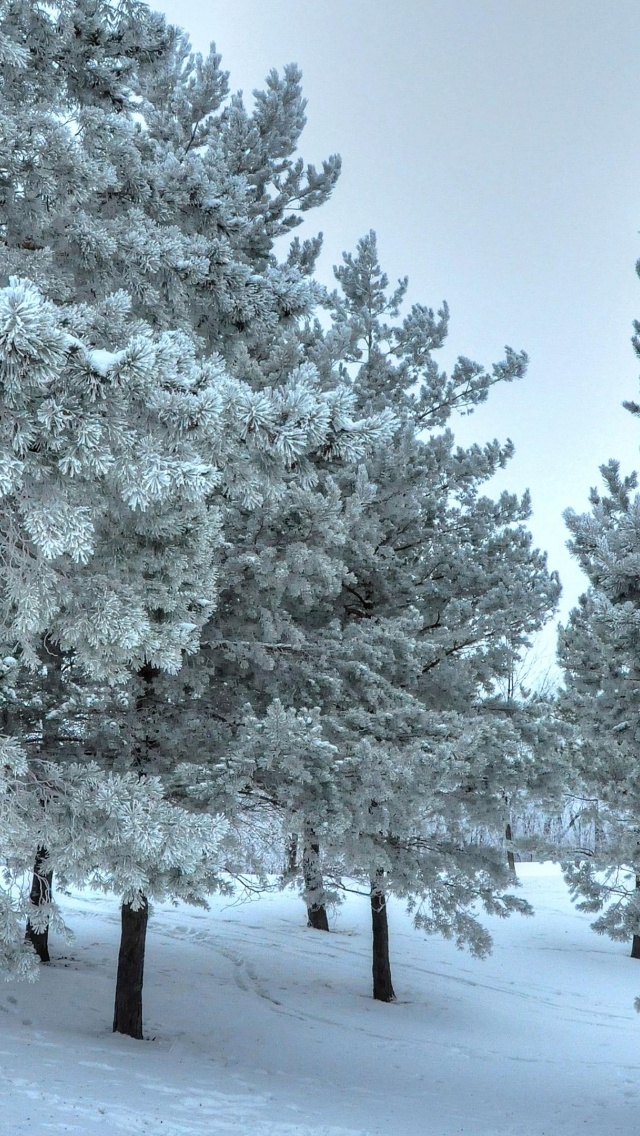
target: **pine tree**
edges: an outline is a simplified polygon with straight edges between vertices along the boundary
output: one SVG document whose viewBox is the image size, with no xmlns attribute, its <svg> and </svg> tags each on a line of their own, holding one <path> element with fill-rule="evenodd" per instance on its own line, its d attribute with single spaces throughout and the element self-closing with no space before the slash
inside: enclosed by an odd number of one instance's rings
<svg viewBox="0 0 640 1136">
<path fill-rule="evenodd" d="M 564 669 L 566 686 L 560 701 L 561 711 L 573 730 L 567 749 L 568 778 L 581 807 L 582 819 L 598 825 L 602 839 L 588 848 L 577 848 L 565 862 L 565 870 L 572 893 L 581 909 L 600 913 L 593 928 L 620 941 L 631 940 L 631 956 L 640 958 L 640 798 L 636 787 L 638 744 L 637 712 L 638 702 L 638 521 L 640 509 L 636 474 L 621 476 L 619 462 L 611 461 L 601 468 L 606 492 L 591 491 L 591 513 L 580 515 L 568 510 L 566 518 L 571 535 L 570 548 L 589 580 L 589 587 L 560 633 L 559 658 Z M 626 404 L 633 413 L 639 412 L 635 404 Z"/>
<path fill-rule="evenodd" d="M 55 871 L 63 884 L 80 884 L 124 894 L 124 906 L 134 912 L 146 908 L 146 894 L 162 899 L 171 896 L 202 904 L 203 878 L 210 892 L 219 884 L 219 848 L 225 833 L 225 823 L 219 817 L 195 815 L 166 800 L 162 780 L 133 773 L 108 773 L 96 763 L 65 764 L 50 762 L 29 763 L 20 747 L 9 739 L 2 740 L 2 790 L 0 794 L 1 846 L 4 868 L 4 885 L 0 892 L 2 954 L 4 972 L 34 978 L 33 953 L 20 937 L 21 918 L 28 912 L 36 932 L 51 920 L 64 932 L 65 928 L 53 899 L 32 912 L 28 890 L 23 886 L 24 864 L 36 841 L 47 850 L 47 868 Z M 138 1031 L 131 1036 L 141 1036 L 140 1000 L 127 998 L 118 1009 L 121 1018 L 137 1010 Z"/>
<path fill-rule="evenodd" d="M 180 665 L 183 650 L 193 647 L 196 626 L 190 609 L 202 611 L 203 572 L 198 576 L 197 548 L 208 572 L 220 527 L 206 499 L 215 481 L 190 441 L 186 447 L 179 442 L 178 417 L 167 427 L 152 406 L 176 384 L 161 342 L 137 341 L 117 355 L 96 355 L 57 323 L 55 310 L 29 285 L 12 278 L 9 287 L 0 292 L 0 365 L 2 373 L 2 448 L 5 477 L 3 500 L 3 553 L 5 564 L 1 604 L 4 641 L 10 643 L 22 664 L 38 671 L 41 651 L 50 642 L 75 655 L 87 672 L 103 680 L 120 678 L 148 656 L 171 669 Z M 173 556 L 156 567 L 158 584 L 154 593 L 151 548 L 171 520 L 169 532 L 179 544 L 181 532 L 190 531 L 191 565 Z M 39 877 L 45 880 L 51 870 L 47 846 L 37 840 Z M 117 567 L 115 532 L 134 559 Z M 40 912 L 30 908 L 31 929 L 43 932 L 47 901 Z M 161 623 L 157 619 L 158 605 L 164 601 L 168 618 Z M 159 368 L 167 384 L 159 391 L 155 377 Z M 174 518 L 177 498 L 183 513 Z M 48 901 L 48 887 L 39 898 Z"/>
<path fill-rule="evenodd" d="M 414 304 L 404 318 L 399 317 L 408 282 L 404 281 L 392 292 L 378 262 L 375 234 L 369 234 L 335 274 L 341 286 L 332 303 L 337 329 L 350 336 L 346 359 L 362 409 L 391 404 L 403 423 L 392 445 L 375 453 L 367 464 L 368 478 L 378 489 L 347 558 L 353 579 L 342 594 L 342 621 L 350 626 L 353 657 L 374 665 L 358 674 L 359 730 L 365 724 L 366 745 L 353 763 L 360 781 L 360 817 L 347 831 L 361 833 L 351 858 L 366 852 L 362 868 L 371 884 L 375 933 L 377 909 L 384 906 L 384 888 L 406 896 L 416 909 L 416 921 L 429 930 L 440 930 L 482 954 L 489 940 L 469 911 L 472 894 L 490 910 L 506 911 L 523 906 L 508 894 L 499 850 L 475 848 L 469 834 L 480 823 L 503 833 L 507 789 L 527 777 L 532 758 L 513 722 L 492 711 L 492 694 L 517 653 L 553 610 L 560 589 L 525 527 L 530 500 L 503 493 L 496 502 L 480 494 L 485 482 L 512 456 L 511 444 L 457 449 L 447 423 L 454 411 L 468 412 L 487 397 L 492 385 L 522 377 L 527 358 L 508 349 L 504 361 L 489 371 L 461 356 L 449 376 L 438 368 L 432 353 L 445 342 L 449 313 Z M 386 1000 L 391 986 L 389 968 L 377 963 L 378 996 Z M 383 955 L 387 928 L 381 927 Z"/>
<path fill-rule="evenodd" d="M 469 911 L 478 899 L 491 911 L 518 908 L 499 851 L 475 847 L 469 833 L 478 822 L 504 832 L 506 794 L 529 775 L 530 755 L 517 728 L 491 704 L 496 684 L 556 602 L 557 584 L 525 530 L 529 499 L 483 497 L 482 486 L 511 456 L 510 444 L 456 448 L 446 421 L 484 400 L 493 384 L 521 377 L 526 359 L 511 351 L 490 373 L 463 357 L 446 376 L 432 358 L 447 334 L 448 313 L 416 305 L 402 318 L 406 282 L 390 294 L 371 233 L 337 272 L 340 290 L 325 302 L 332 326 L 313 317 L 323 293 L 311 276 L 320 241 L 293 241 L 284 264 L 274 256 L 273 242 L 331 193 L 340 167 L 333 157 L 318 171 L 294 156 L 305 115 L 297 68 L 272 73 L 250 112 L 238 96 L 225 103 L 228 87 L 217 53 L 192 57 L 186 38 L 136 1 L 72 0 L 53 7 L 10 0 L 0 6 L 0 47 L 6 61 L 0 119 L 6 163 L 2 177 L 0 267 L 11 283 L 0 295 L 0 361 L 5 379 L 0 476 L 4 469 L 7 575 L 0 608 L 9 656 L 39 671 L 43 643 L 58 645 L 66 682 L 79 669 L 107 704 L 109 685 L 121 683 L 113 733 L 97 731 L 80 695 L 77 755 L 92 747 L 102 777 L 111 777 L 114 747 L 134 777 L 121 785 L 134 796 L 161 777 L 154 807 L 223 812 L 228 824 L 226 863 L 245 856 L 257 808 L 306 840 L 307 901 L 316 910 L 327 900 L 319 866 L 335 886 L 349 873 L 361 879 L 384 950 L 377 952 L 377 996 L 392 997 L 384 928 L 387 894 L 407 896 L 421 924 L 484 951 L 488 939 Z M 137 891 L 126 893 L 123 929 L 136 941 L 121 961 L 133 993 L 115 1015 L 138 1035 L 147 900 L 155 881 L 142 870 Z M 31 851 L 48 850 L 40 869 L 64 871 L 63 767 L 33 812 Z M 105 844 L 85 866 L 122 886 Z M 213 879 L 201 855 L 190 877 L 190 895 L 202 898 Z M 50 901 L 29 910 L 34 928 L 43 927 Z M 43 745 L 42 715 L 33 735 Z"/>
<path fill-rule="evenodd" d="M 333 458 L 361 454 L 390 427 L 385 420 L 353 423 L 345 391 L 323 391 L 313 369 L 282 364 L 268 385 L 256 380 L 256 348 L 311 308 L 318 290 L 307 278 L 320 244 L 294 242 L 287 264 L 279 266 L 269 251 L 274 238 L 297 224 L 296 212 L 322 203 L 340 170 L 334 158 L 319 173 L 291 158 L 305 117 L 297 69 L 271 76 L 251 115 L 237 99 L 218 115 L 227 87 L 214 50 L 206 61 L 190 55 L 186 39 L 141 4 L 80 0 L 59 6 L 6 2 L 0 10 L 5 72 L 2 101 L 7 161 L 3 184 L 0 260 L 10 286 L 4 292 L 2 359 L 5 381 L 5 480 L 7 572 L 2 600 L 5 631 L 21 663 L 38 671 L 43 644 L 54 644 L 68 668 L 79 667 L 97 684 L 122 683 L 136 724 L 117 726 L 140 776 L 156 770 L 149 719 L 160 674 L 176 672 L 198 644 L 199 632 L 215 603 L 223 505 L 229 499 L 250 510 L 308 475 L 310 454 Z M 53 850 L 37 841 L 39 878 L 55 861 Z M 49 901 L 29 909 L 32 927 L 44 931 Z M 80 751 L 87 742 L 85 723 L 77 740 Z M 96 739 L 96 750 L 104 758 L 105 740 Z M 45 746 L 42 724 L 35 733 Z"/>
<path fill-rule="evenodd" d="M 405 288 L 389 296 L 371 235 L 338 273 L 343 293 L 332 298 L 333 326 L 308 325 L 298 345 L 328 385 L 339 370 L 361 414 L 392 405 L 400 423 L 392 439 L 352 465 L 330 468 L 316 460 L 312 472 L 317 490 L 312 496 L 295 487 L 249 521 L 237 517 L 215 624 L 207 630 L 206 665 L 210 673 L 201 696 L 212 708 L 208 744 L 217 764 L 197 771 L 201 792 L 214 795 L 217 776 L 247 757 L 247 798 L 281 813 L 284 833 L 297 832 L 313 856 L 315 904 L 327 897 L 317 869 L 322 853 L 331 884 L 356 873 L 372 892 L 374 925 L 385 938 L 386 888 L 419 906 L 417 920 L 483 952 L 489 940 L 469 910 L 479 897 L 490 912 L 525 906 L 505 892 L 511 881 L 501 854 L 508 794 L 533 777 L 533 755 L 520 726 L 495 705 L 496 686 L 532 633 L 552 611 L 560 589 L 524 526 L 530 504 L 505 493 L 497 502 L 480 495 L 482 486 L 511 455 L 510 444 L 456 449 L 451 432 L 440 429 L 454 409 L 471 409 L 495 383 L 520 377 L 526 361 L 512 352 L 490 373 L 462 358 L 450 378 L 439 371 L 431 355 L 446 335 L 446 314 L 415 307 L 400 325 L 386 326 L 386 317 L 396 318 Z M 474 847 L 470 834 L 480 823 L 496 833 L 498 849 Z M 381 967 L 378 996 L 389 997 L 393 985 Z"/>
<path fill-rule="evenodd" d="M 26 275 L 49 297 L 78 304 L 99 302 L 126 290 L 133 314 L 155 329 L 195 331 L 208 351 L 222 352 L 229 362 L 241 342 L 243 351 L 273 334 L 279 325 L 307 311 L 318 290 L 308 278 L 320 242 L 295 242 L 287 262 L 279 265 L 272 253 L 273 242 L 300 223 L 302 213 L 321 204 L 331 193 L 341 168 L 337 156 L 324 161 L 320 172 L 293 156 L 305 121 L 299 70 L 290 65 L 281 77 L 273 71 L 249 112 L 238 95 L 225 105 L 229 79 L 213 46 L 206 59 L 192 52 L 186 36 L 138 0 L 70 0 L 56 7 L 24 0 L 4 0 L 0 13 L 6 61 L 0 127 L 5 163 L 3 171 L 1 273 Z"/>
</svg>

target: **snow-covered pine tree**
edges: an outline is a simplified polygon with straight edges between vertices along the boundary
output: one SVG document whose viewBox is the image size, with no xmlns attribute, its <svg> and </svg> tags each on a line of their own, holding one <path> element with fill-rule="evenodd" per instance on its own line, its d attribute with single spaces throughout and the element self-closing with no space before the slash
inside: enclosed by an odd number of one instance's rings
<svg viewBox="0 0 640 1136">
<path fill-rule="evenodd" d="M 383 403 L 397 412 L 402 422 L 393 442 L 366 462 L 368 478 L 378 488 L 346 557 L 352 577 L 341 597 L 340 618 L 352 637 L 352 657 L 374 663 L 357 675 L 358 707 L 353 754 L 364 745 L 365 753 L 351 764 L 362 777 L 358 819 L 346 831 L 363 833 L 349 856 L 371 880 L 374 924 L 385 938 L 385 926 L 376 916 L 384 900 L 382 882 L 417 906 L 416 921 L 484 952 L 488 939 L 469 910 L 476 898 L 489 910 L 509 910 L 521 904 L 507 894 L 501 847 L 507 790 L 526 778 L 531 756 L 512 720 L 492 711 L 491 696 L 517 653 L 552 612 L 560 592 L 556 575 L 549 573 L 526 528 L 530 500 L 504 493 L 495 501 L 481 494 L 485 483 L 511 457 L 511 443 L 457 448 L 447 424 L 455 410 L 468 412 L 485 399 L 492 385 L 522 377 L 527 359 L 507 348 L 505 360 L 489 371 L 461 356 L 449 375 L 439 369 L 432 353 L 443 344 L 449 326 L 446 305 L 437 313 L 419 304 L 400 317 L 407 281 L 390 293 L 379 263 L 374 233 L 367 236 L 336 272 L 341 291 L 333 297 L 334 335 L 350 335 L 345 359 L 363 412 Z M 478 849 L 469 835 L 479 823 L 495 830 L 497 848 Z M 384 999 L 391 982 L 385 978 L 384 950 L 374 949 L 374 981 Z"/>
<path fill-rule="evenodd" d="M 564 669 L 565 687 L 560 696 L 560 710 L 573 731 L 566 748 L 568 781 L 580 804 L 581 818 L 597 824 L 601 838 L 590 847 L 574 849 L 565 859 L 565 871 L 573 896 L 581 909 L 599 914 L 593 929 L 622 941 L 631 941 L 631 956 L 640 959 L 640 785 L 638 781 L 640 672 L 640 504 L 635 473 L 623 477 L 618 462 L 612 460 L 601 468 L 606 491 L 591 490 L 591 512 L 579 515 L 569 509 L 565 517 L 571 534 L 570 548 L 590 583 L 559 636 L 559 660 Z M 636 415 L 640 410 L 635 403 L 626 405 Z"/>
<path fill-rule="evenodd" d="M 138 338 L 118 353 L 95 352 L 59 324 L 59 312 L 28 283 L 13 278 L 0 295 L 1 462 L 5 474 L 2 489 L 2 554 L 5 567 L 0 598 L 0 623 L 7 656 L 11 690 L 16 693 L 19 665 L 42 670 L 41 652 L 55 644 L 101 681 L 120 679 L 148 657 L 169 668 L 179 667 L 183 651 L 196 644 L 193 609 L 205 616 L 203 592 L 219 530 L 218 518 L 207 499 L 215 480 L 213 467 L 205 466 L 192 438 L 180 437 L 180 396 L 193 414 L 193 399 L 169 364 L 172 342 Z M 179 544 L 183 530 L 191 533 L 192 564 L 173 556 L 160 566 L 156 547 L 171 519 L 170 534 Z M 8 726 L 19 729 L 23 710 L 19 696 L 9 710 Z M 125 545 L 130 561 L 118 566 L 116 536 Z M 174 386 L 176 416 L 166 415 L 166 397 Z M 3 831 L 3 857 L 12 857 L 9 828 Z M 45 921 L 32 909 L 33 928 L 43 930 Z M 156 612 L 164 602 L 167 618 L 159 622 Z M 45 847 L 36 840 L 31 854 Z M 46 728 L 39 735 L 46 744 Z"/>
<path fill-rule="evenodd" d="M 83 884 L 124 894 L 123 921 L 142 911 L 135 925 L 146 927 L 147 894 L 156 898 L 179 897 L 194 903 L 203 903 L 203 876 L 210 892 L 218 885 L 219 847 L 226 822 L 213 816 L 199 816 L 168 802 L 161 779 L 129 773 L 107 773 L 95 763 L 65 764 L 43 761 L 34 766 L 15 742 L 4 737 L 0 750 L 0 830 L 2 834 L 3 886 L 0 890 L 0 937 L 5 975 L 35 977 L 34 954 L 21 942 L 20 933 L 24 914 L 31 914 L 36 929 L 53 920 L 64 933 L 65 928 L 53 901 L 32 914 L 29 893 L 23 886 L 25 860 L 31 855 L 35 839 L 47 850 L 47 862 L 63 884 Z M 141 951 L 128 953 L 119 963 L 125 979 L 118 984 L 115 1016 L 119 1026 L 127 1020 L 130 1036 L 142 1037 L 141 998 L 144 940 Z M 137 997 L 127 996 L 133 987 Z M 121 1006 L 117 1000 L 127 994 Z"/>
<path fill-rule="evenodd" d="M 385 327 L 385 317 L 395 317 L 405 286 L 390 299 L 371 235 L 339 272 L 344 295 L 333 298 L 334 326 L 327 332 L 318 324 L 305 329 L 301 347 L 328 385 L 339 367 L 361 412 L 392 405 L 401 420 L 393 440 L 365 461 L 340 469 L 316 460 L 312 471 L 318 490 L 312 497 L 296 487 L 251 518 L 237 517 L 214 627 L 207 629 L 208 679 L 197 696 L 212 707 L 207 742 L 213 761 L 198 771 L 199 793 L 214 795 L 216 782 L 243 753 L 249 757 L 246 800 L 281 811 L 285 832 L 297 832 L 309 848 L 324 846 L 326 868 L 338 883 L 344 873 L 364 876 L 372 889 L 375 923 L 384 936 L 382 884 L 430 908 L 418 914 L 424 925 L 484 951 L 488 939 L 469 911 L 479 898 L 491 912 L 520 906 L 504 892 L 511 883 L 502 854 L 506 795 L 531 775 L 532 755 L 519 727 L 491 702 L 498 680 L 506 674 L 516 653 L 553 609 L 560 589 L 525 527 L 529 504 L 505 493 L 497 502 L 480 495 L 481 487 L 510 456 L 511 446 L 456 448 L 450 432 L 439 429 L 455 408 L 471 409 L 495 383 L 520 377 L 525 359 L 512 353 L 490 373 L 462 358 L 450 377 L 439 371 L 431 355 L 446 335 L 446 315 L 415 307 L 399 326 Z M 479 823 L 496 830 L 497 849 L 475 847 L 470 834 Z M 386 998 L 392 986 L 381 966 L 376 991 Z M 314 903 L 323 897 L 315 864 Z"/>
<path fill-rule="evenodd" d="M 288 66 L 281 77 L 273 71 L 249 112 L 238 95 L 225 105 L 229 82 L 214 47 L 206 58 L 192 52 L 185 34 L 137 0 L 68 0 L 56 5 L 22 0 L 2 0 L 0 20 L 5 56 L 0 133 L 4 155 L 0 271 L 28 276 L 51 298 L 75 303 L 101 301 L 125 288 L 134 314 L 156 329 L 195 331 L 209 350 L 233 356 L 237 340 L 244 346 L 266 339 L 281 323 L 307 311 L 316 290 L 308 278 L 320 241 L 294 242 L 288 261 L 279 265 L 272 253 L 273 241 L 300 223 L 302 213 L 326 201 L 339 175 L 340 163 L 336 155 L 324 161 L 320 172 L 294 155 L 305 117 L 298 69 Z"/>
<path fill-rule="evenodd" d="M 331 190 L 340 167 L 337 158 L 326 161 L 321 174 L 291 158 L 305 117 L 297 69 L 269 76 L 267 92 L 257 94 L 254 112 L 247 112 L 238 98 L 222 109 L 228 82 L 213 48 L 207 60 L 191 55 L 185 36 L 136 0 L 74 0 L 55 5 L 6 0 L 0 8 L 2 41 L 7 63 L 1 91 L 7 162 L 1 217 L 0 268 L 36 282 L 39 291 L 56 302 L 61 330 L 82 341 L 77 347 L 79 367 L 91 371 L 93 387 L 111 384 L 128 361 L 112 349 L 133 341 L 144 355 L 151 327 L 173 332 L 161 341 L 171 367 L 182 365 L 180 418 L 190 437 L 195 436 L 188 393 L 190 371 L 203 360 L 203 344 L 217 352 L 239 353 L 247 367 L 247 339 L 286 324 L 296 311 L 309 312 L 318 292 L 307 278 L 313 248 L 296 244 L 290 264 L 279 266 L 270 252 L 274 238 L 297 224 L 297 212 L 322 202 Z M 232 399 L 240 398 L 236 463 L 217 453 L 236 494 L 249 502 L 260 498 L 259 485 L 299 458 L 310 438 L 319 447 L 331 433 L 333 450 L 354 431 L 344 426 L 343 392 L 328 401 L 313 394 L 314 375 L 280 366 L 277 397 L 252 398 L 244 387 L 228 388 L 225 405 L 209 412 L 228 416 Z M 140 504 L 150 496 L 135 467 L 129 469 L 129 504 L 141 490 Z M 177 409 L 176 394 L 165 390 L 163 414 Z M 223 371 L 214 357 L 200 388 Z M 265 467 L 268 440 L 275 454 L 271 470 Z M 163 361 L 144 358 L 139 367 L 149 369 Z M 215 451 L 220 435 L 206 440 Z M 322 403 L 322 421 L 312 415 Z M 259 474 L 254 459 L 261 450 Z"/>
<path fill-rule="evenodd" d="M 481 536 L 497 528 L 504 542 L 520 549 L 521 590 L 533 597 L 528 613 L 532 628 L 550 600 L 539 599 L 547 577 L 524 537 L 505 536 L 523 518 L 527 503 L 476 504 L 478 486 L 507 455 L 497 446 L 457 453 L 445 435 L 412 456 L 416 425 L 442 425 L 453 406 L 481 400 L 493 382 L 516 376 L 523 364 L 515 355 L 490 375 L 463 359 L 448 379 L 439 372 L 430 355 L 446 332 L 446 318 L 416 307 L 388 336 L 382 320 L 401 304 L 401 293 L 389 302 L 371 242 L 363 244 L 342 280 L 344 299 L 328 336 L 310 327 L 301 349 L 294 326 L 319 294 L 306 278 L 318 243 L 294 244 L 287 265 L 278 266 L 270 255 L 272 239 L 293 225 L 292 205 L 311 207 L 330 191 L 339 165 L 329 161 L 320 176 L 291 158 L 304 117 L 297 72 L 273 77 L 250 115 L 238 100 L 222 109 L 225 84 L 215 52 L 208 61 L 189 61 L 185 41 L 140 5 L 78 2 L 53 15 L 47 5 L 6 4 L 5 51 L 14 58 L 6 88 L 9 120 L 22 121 L 40 150 L 25 162 L 17 145 L 8 145 L 6 269 L 34 277 L 46 293 L 68 302 L 64 329 L 90 351 L 92 369 L 111 371 L 114 351 L 133 336 L 180 327 L 182 338 L 166 334 L 198 369 L 202 344 L 222 352 L 228 367 L 251 386 L 233 392 L 240 401 L 240 438 L 229 428 L 224 490 L 226 531 L 237 531 L 223 565 L 226 605 L 212 637 L 216 683 L 235 710 L 228 686 L 239 668 L 259 711 L 282 693 L 286 706 L 322 705 L 326 741 L 362 772 L 359 798 L 348 789 L 364 832 L 375 829 L 375 857 L 367 860 L 366 875 L 378 881 L 382 851 L 391 841 L 379 819 L 383 795 L 370 793 L 389 773 L 393 716 L 405 716 L 411 727 L 399 753 L 406 756 L 424 724 L 425 696 L 418 683 L 438 672 L 436 715 L 489 687 L 498 670 L 500 622 L 472 624 L 473 605 L 490 614 L 515 597 L 498 572 L 486 601 L 470 567 Z M 417 483 L 414 524 L 429 522 L 432 551 L 441 522 L 458 583 L 452 594 L 433 593 L 431 607 L 447 609 L 426 627 L 424 610 L 406 598 L 423 581 L 423 561 L 398 544 L 399 456 Z M 276 806 L 312 835 L 333 833 L 334 855 L 348 850 L 349 871 L 364 867 L 337 837 L 356 814 L 345 805 L 347 780 L 306 777 L 296 786 L 287 755 L 277 772 Z M 394 405 L 409 417 L 401 432 L 409 458 L 396 443 L 386 463 L 394 467 L 386 513 L 372 519 L 371 470 L 331 480 L 328 458 L 362 459 L 376 430 L 353 430 L 354 395 L 361 407 Z M 144 675 L 143 768 L 160 756 L 147 722 L 160 679 L 153 674 L 153 699 Z M 367 355 L 351 389 L 317 400 L 323 385 L 334 387 L 334 366 L 344 364 L 347 384 L 365 345 Z M 383 536 L 381 549 L 352 530 L 358 510 Z M 385 574 L 389 543 L 392 574 L 402 582 L 396 607 Z M 141 670 L 154 659 L 123 653 L 120 666 Z M 421 377 L 428 394 L 414 405 L 410 389 Z M 68 213 L 69 196 L 55 191 L 62 184 L 81 193 Z M 234 713 L 219 725 L 236 730 L 244 718 Z M 84 635 L 65 641 L 74 653 L 86 647 Z M 475 649 L 476 667 L 453 667 Z M 41 139 L 48 128 L 53 141 L 45 161 Z M 251 519 L 255 503 L 263 504 L 256 532 Z M 319 404 L 325 408 L 322 424 L 308 413 Z M 100 642 L 91 656 L 94 669 L 104 650 Z M 432 480 L 419 484 L 426 458 Z M 446 527 L 463 515 L 454 539 Z M 464 642 L 465 619 L 477 638 Z M 265 793 L 263 771 L 252 783 Z M 501 539 L 486 556 L 500 557 Z M 65 607 L 65 634 L 74 621 Z M 190 329 L 195 323 L 200 339 L 192 344 Z M 107 547 L 115 532 L 105 526 Z"/>
<path fill-rule="evenodd" d="M 145 669 L 179 671 L 185 653 L 197 647 L 199 630 L 214 605 L 219 538 L 219 507 L 228 492 L 276 492 L 278 467 L 286 483 L 290 464 L 320 449 L 339 449 L 344 438 L 363 452 L 376 428 L 373 421 L 350 429 L 332 413 L 332 396 L 319 393 L 299 375 L 286 386 L 261 396 L 227 377 L 218 364 L 197 361 L 185 336 L 151 335 L 114 354 L 85 348 L 81 340 L 55 325 L 56 309 L 23 282 L 14 282 L 0 293 L 0 363 L 3 379 L 3 454 L 7 473 L 3 499 L 5 575 L 1 603 L 4 636 L 20 659 L 39 667 L 39 647 L 51 641 L 102 684 L 138 674 L 148 684 Z M 149 732 L 143 724 L 143 743 L 132 754 L 141 774 L 149 770 Z M 33 925 L 42 928 L 43 919 L 33 912 Z M 68 454 L 79 454 L 68 473 Z"/>
<path fill-rule="evenodd" d="M 215 52 L 208 61 L 189 58 L 184 38 L 138 3 L 72 2 L 55 7 L 18 1 L 2 6 L 2 45 L 7 64 L 2 95 L 8 157 L 2 205 L 2 267 L 35 281 L 38 289 L 13 277 L 7 301 L 20 309 L 7 353 L 37 387 L 28 406 L 20 405 L 20 438 L 35 483 L 40 447 L 54 471 L 18 521 L 41 546 L 42 573 L 28 561 L 7 599 L 7 633 L 19 643 L 19 656 L 36 666 L 43 640 L 55 643 L 99 682 L 126 681 L 136 672 L 144 688 L 134 702 L 146 715 L 158 670 L 176 670 L 194 645 L 215 591 L 220 502 L 229 497 L 255 506 L 281 482 L 305 476 L 308 452 L 360 456 L 386 424 L 349 421 L 344 392 L 322 392 L 312 371 L 280 366 L 276 388 L 263 394 L 229 377 L 228 369 L 255 379 L 250 339 L 260 328 L 260 339 L 308 308 L 317 292 L 306 278 L 318 244 L 295 245 L 285 267 L 268 256 L 272 239 L 295 224 L 292 203 L 305 210 L 325 199 L 340 167 L 331 159 L 320 174 L 290 158 L 304 118 L 297 70 L 271 78 L 251 115 L 237 101 L 213 121 L 226 89 Z M 147 768 L 150 733 L 142 723 L 143 747 L 134 747 L 138 765 Z M 225 355 L 227 367 L 202 353 L 212 346 Z M 11 467 L 15 478 L 6 494 L 17 485 L 23 490 L 23 470 Z M 36 605 L 27 587 L 42 584 Z M 68 558 L 86 562 L 69 572 Z M 15 139 L 29 138 L 26 155 Z"/>
</svg>

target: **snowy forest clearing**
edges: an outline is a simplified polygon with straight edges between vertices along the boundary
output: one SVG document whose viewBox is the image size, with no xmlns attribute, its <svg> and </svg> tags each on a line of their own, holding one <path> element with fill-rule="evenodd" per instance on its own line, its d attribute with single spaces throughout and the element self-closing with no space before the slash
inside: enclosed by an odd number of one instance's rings
<svg viewBox="0 0 640 1136">
<path fill-rule="evenodd" d="M 640 987 L 640 965 L 627 956 L 627 948 L 591 932 L 588 917 L 572 908 L 558 868 L 551 865 L 519 864 L 524 894 L 536 908 L 534 918 L 486 919 L 496 940 L 492 957 L 478 962 L 449 943 L 414 931 L 398 902 L 390 906 L 392 956 L 398 1003 L 389 1006 L 370 1000 L 369 902 L 352 896 L 332 917 L 330 935 L 304 927 L 304 908 L 295 892 L 277 893 L 238 905 L 215 897 L 210 911 L 159 904 L 150 922 L 144 999 L 147 1041 L 140 1043 L 110 1032 L 119 928 L 118 900 L 89 892 L 62 899 L 62 908 L 77 937 L 69 949 L 54 939 L 55 960 L 34 984 L 7 984 L 0 993 L 1 1039 L 0 1131 L 6 1136 L 40 1133 L 163 1133 L 167 1136 L 375 1136 L 634 1136 L 638 1131 L 640 1021 L 632 1006 Z"/>
</svg>

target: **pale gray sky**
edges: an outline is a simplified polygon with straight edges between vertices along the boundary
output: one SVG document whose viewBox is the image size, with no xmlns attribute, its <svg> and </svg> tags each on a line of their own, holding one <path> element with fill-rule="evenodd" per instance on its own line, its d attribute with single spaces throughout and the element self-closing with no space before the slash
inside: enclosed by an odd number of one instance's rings
<svg viewBox="0 0 640 1136">
<path fill-rule="evenodd" d="M 517 386 L 494 391 L 486 407 L 454 426 L 461 441 L 512 437 L 517 454 L 499 483 L 514 490 L 531 489 L 534 508 L 532 531 L 565 584 L 564 614 L 586 584 L 565 549 L 564 507 L 586 508 L 589 487 L 599 482 L 598 464 L 617 456 L 627 470 L 639 466 L 640 426 L 620 405 L 624 398 L 637 398 L 639 365 L 630 343 L 633 319 L 640 316 L 640 284 L 633 268 L 640 253 L 640 145 L 640 2 L 634 0 L 297 0 L 157 0 L 152 4 L 187 30 L 198 51 L 215 39 L 234 90 L 261 87 L 268 70 L 294 60 L 303 69 L 308 119 L 300 153 L 315 164 L 332 152 L 341 152 L 345 169 L 331 203 L 309 215 L 309 229 L 326 234 L 320 276 L 330 283 L 332 264 L 370 228 L 377 230 L 381 260 L 391 279 L 409 274 L 411 300 L 437 306 L 446 298 L 452 311 L 447 360 L 463 353 L 488 364 L 499 359 L 505 343 L 530 353 L 529 376 Z"/>
</svg>

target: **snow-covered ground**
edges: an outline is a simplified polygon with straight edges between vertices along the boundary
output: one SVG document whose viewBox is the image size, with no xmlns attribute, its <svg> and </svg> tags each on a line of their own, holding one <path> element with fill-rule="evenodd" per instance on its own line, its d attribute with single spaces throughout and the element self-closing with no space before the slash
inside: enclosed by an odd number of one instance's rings
<svg viewBox="0 0 640 1136">
<path fill-rule="evenodd" d="M 537 908 L 534 919 L 492 920 L 496 948 L 489 961 L 477 962 L 445 942 L 415 932 L 398 904 L 390 912 L 397 1004 L 375 1004 L 370 997 L 369 926 L 366 900 L 353 898 L 335 914 L 330 935 L 306 929 L 300 900 L 293 894 L 271 895 L 238 906 L 217 899 L 209 912 L 167 905 L 157 909 L 150 923 L 144 996 L 146 1042 L 135 1042 L 110 1032 L 119 923 L 116 901 L 84 892 L 63 901 L 65 913 L 77 936 L 71 948 L 52 943 L 65 958 L 43 968 L 39 983 L 0 986 L 0 1133 L 5 1136 L 69 1133 L 103 1136 L 144 1133 L 153 1136 L 575 1136 L 637 1136 L 640 1131 L 640 1019 L 632 1005 L 640 989 L 640 962 L 628 959 L 626 947 L 594 935 L 588 918 L 573 911 L 557 868 L 530 864 L 519 866 L 525 894 Z"/>
</svg>

